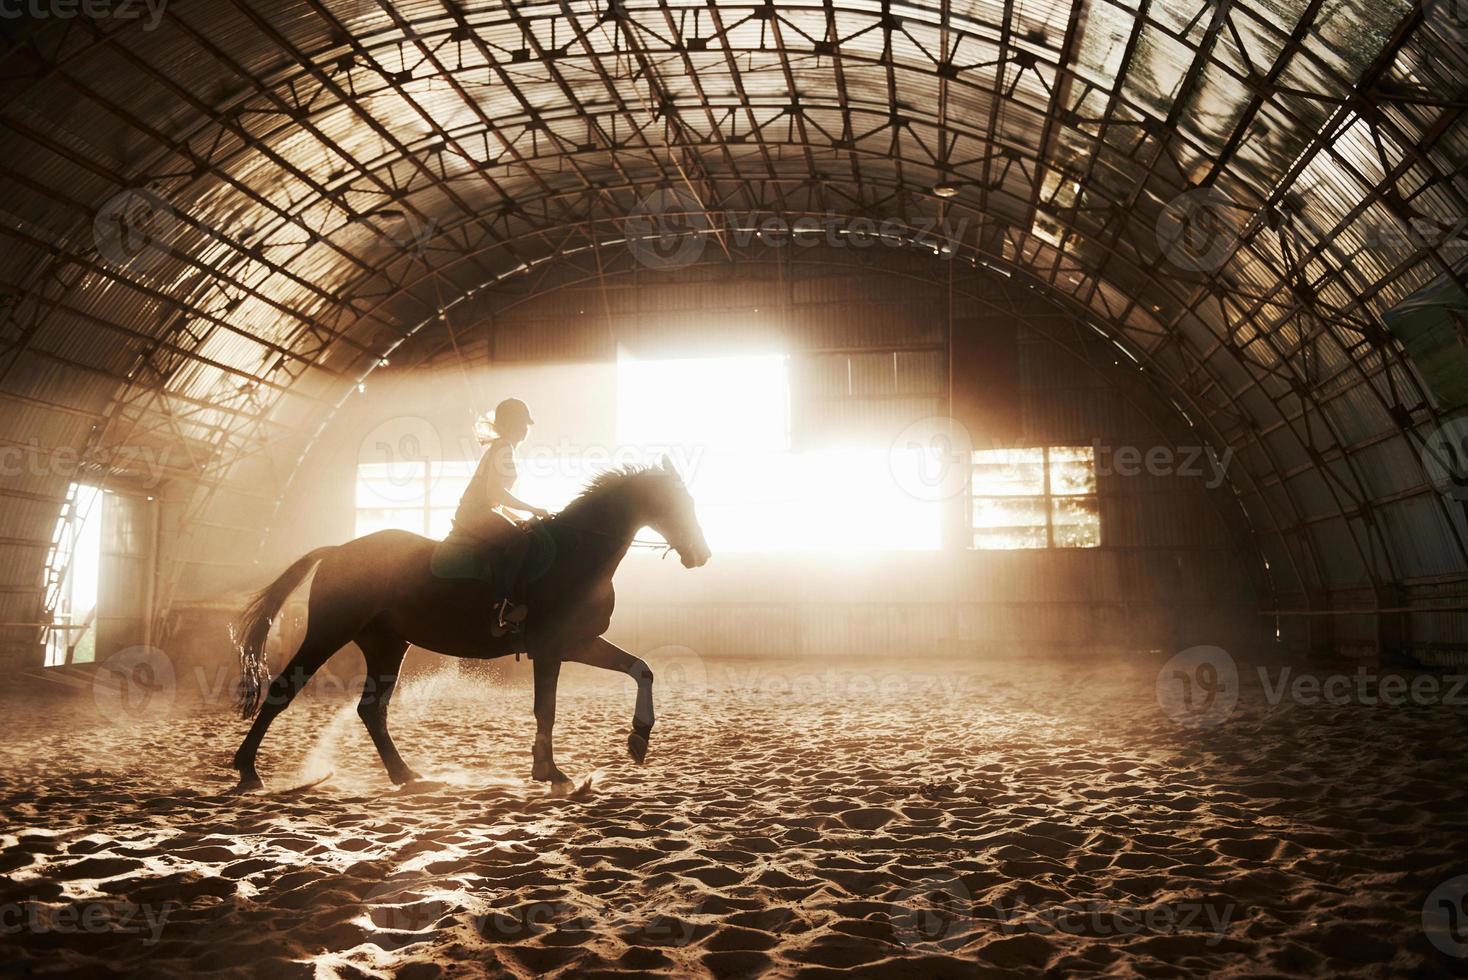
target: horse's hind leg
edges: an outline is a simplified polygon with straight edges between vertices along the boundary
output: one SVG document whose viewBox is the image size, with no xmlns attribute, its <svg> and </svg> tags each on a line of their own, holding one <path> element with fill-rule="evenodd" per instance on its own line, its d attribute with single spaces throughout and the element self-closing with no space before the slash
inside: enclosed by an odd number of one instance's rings
<svg viewBox="0 0 1468 980">
<path fill-rule="evenodd" d="M 351 639 L 350 633 L 310 612 L 306 637 L 294 657 L 269 685 L 262 705 L 249 732 L 234 756 L 232 765 L 240 774 L 239 790 L 258 789 L 263 785 L 256 770 L 255 761 L 261 743 L 273 719 L 285 710 L 314 674 L 334 654 Z"/>
<path fill-rule="evenodd" d="M 417 773 L 407 766 L 396 749 L 387 727 L 388 708 L 409 643 L 390 634 L 369 629 L 355 638 L 364 655 L 367 676 L 357 710 L 393 782 L 402 784 L 419 778 Z"/>
</svg>

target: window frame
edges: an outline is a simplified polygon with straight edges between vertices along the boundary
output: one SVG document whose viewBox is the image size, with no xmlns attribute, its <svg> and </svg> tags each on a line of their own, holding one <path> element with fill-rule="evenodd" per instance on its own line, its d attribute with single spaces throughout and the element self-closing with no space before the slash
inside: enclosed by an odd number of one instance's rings
<svg viewBox="0 0 1468 980">
<path fill-rule="evenodd" d="M 977 449 L 970 452 L 966 506 L 968 530 L 968 551 L 1022 551 L 1092 549 L 1104 546 L 1100 508 L 1100 486 L 1097 478 L 1094 446 L 1023 446 L 1000 449 Z M 984 529 L 978 527 L 975 520 L 975 503 L 982 501 L 1018 501 L 1039 502 L 1044 514 L 1045 542 L 1043 546 L 1020 545 L 1006 548 L 989 547 L 978 543 L 978 537 Z M 1040 451 L 1041 490 L 1039 494 L 1030 493 L 1008 494 L 978 493 L 973 481 L 975 467 L 985 461 L 980 458 L 992 452 Z M 1055 503 L 1066 500 L 1093 501 L 1095 508 L 1095 544 L 1058 544 L 1056 540 Z M 1090 452 L 1089 461 L 1095 489 L 1081 493 L 1056 493 L 1052 479 L 1052 453 L 1059 450 Z M 1035 527 L 1039 525 L 1018 525 L 1015 527 Z"/>
</svg>

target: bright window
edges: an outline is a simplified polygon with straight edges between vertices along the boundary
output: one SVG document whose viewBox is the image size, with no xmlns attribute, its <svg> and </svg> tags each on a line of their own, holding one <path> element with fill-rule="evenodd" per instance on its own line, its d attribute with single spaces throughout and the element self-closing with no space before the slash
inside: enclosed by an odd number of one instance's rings
<svg viewBox="0 0 1468 980">
<path fill-rule="evenodd" d="M 96 487 L 72 483 L 54 530 L 47 565 L 47 603 L 51 611 L 51 625 L 46 631 L 45 666 L 57 666 L 69 663 L 87 663 L 95 660 L 96 622 L 101 562 L 103 491 Z"/>
<path fill-rule="evenodd" d="M 720 453 L 760 455 L 785 452 L 789 446 L 790 403 L 787 356 L 769 355 L 645 360 L 621 350 L 617 367 L 617 438 L 622 445 L 653 449 L 676 447 Z"/>
<path fill-rule="evenodd" d="M 620 353 L 617 367 L 616 446 L 599 446 L 576 458 L 546 454 L 532 441 L 520 455 L 515 495 L 555 511 L 612 461 L 656 462 L 666 452 L 689 483 L 709 545 L 717 552 L 792 552 L 934 550 L 940 547 L 943 502 L 917 498 L 903 488 L 923 484 L 918 477 L 927 460 L 919 448 L 895 449 L 878 437 L 867 447 L 800 452 L 791 451 L 789 361 L 785 355 L 767 355 L 647 360 Z M 357 534 L 395 527 L 441 539 L 450 530 L 452 516 L 475 465 L 473 461 L 411 461 L 359 465 L 357 489 Z"/>
<path fill-rule="evenodd" d="M 651 460 L 667 451 L 686 477 L 709 545 L 716 552 L 834 552 L 937 549 L 941 542 L 941 505 L 907 494 L 894 468 L 922 465 L 917 453 L 893 453 L 885 443 L 861 448 L 792 452 L 790 436 L 789 359 L 784 355 L 645 360 L 622 353 L 618 363 L 618 436 L 623 445 L 635 447 Z"/>
<path fill-rule="evenodd" d="M 356 493 L 356 534 L 360 536 L 387 529 L 406 530 L 436 539 L 445 538 L 452 528 L 453 516 L 478 462 L 473 460 L 427 461 L 359 464 Z M 594 462 L 576 458 L 560 458 L 531 454 L 519 461 L 514 493 L 522 499 L 555 511 L 569 502 L 599 470 Z"/>
<path fill-rule="evenodd" d="M 436 538 L 446 537 L 458 501 L 473 471 L 473 463 L 466 461 L 437 461 L 406 460 L 396 462 L 359 465 L 356 493 L 356 532 L 359 536 L 386 529 L 402 529 Z"/>
<path fill-rule="evenodd" d="M 1094 452 L 1092 447 L 1054 447 L 974 451 L 971 480 L 973 547 L 980 549 L 1020 549 L 1058 547 L 1096 547 L 1100 545 L 1100 525 Z"/>
</svg>

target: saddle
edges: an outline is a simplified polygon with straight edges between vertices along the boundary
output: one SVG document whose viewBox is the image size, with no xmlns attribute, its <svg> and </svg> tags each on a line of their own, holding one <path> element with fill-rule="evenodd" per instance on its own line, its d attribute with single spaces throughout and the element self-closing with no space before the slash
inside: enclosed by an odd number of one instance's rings
<svg viewBox="0 0 1468 980">
<path fill-rule="evenodd" d="M 513 602 L 525 602 L 524 592 L 527 585 L 546 574 L 555 561 L 557 553 L 556 543 L 545 521 L 536 519 L 518 524 L 503 537 L 488 539 L 457 530 L 435 545 L 430 562 L 430 571 L 436 577 L 453 581 L 473 581 L 483 583 L 487 589 L 493 585 L 497 575 L 514 574 L 514 581 L 508 593 Z M 517 561 L 511 551 L 519 551 Z"/>
</svg>

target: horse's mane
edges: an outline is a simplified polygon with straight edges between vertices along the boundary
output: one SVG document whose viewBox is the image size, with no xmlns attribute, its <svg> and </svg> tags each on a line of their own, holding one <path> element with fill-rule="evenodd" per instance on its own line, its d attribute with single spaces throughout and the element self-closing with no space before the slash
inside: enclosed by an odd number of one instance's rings
<svg viewBox="0 0 1468 980">
<path fill-rule="evenodd" d="M 651 465 L 626 464 L 618 467 L 614 467 L 596 475 L 587 482 L 578 495 L 563 508 L 562 514 L 584 505 L 604 493 L 622 486 L 629 482 L 652 475 L 666 473 L 661 468 Z"/>
</svg>

